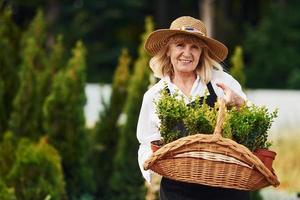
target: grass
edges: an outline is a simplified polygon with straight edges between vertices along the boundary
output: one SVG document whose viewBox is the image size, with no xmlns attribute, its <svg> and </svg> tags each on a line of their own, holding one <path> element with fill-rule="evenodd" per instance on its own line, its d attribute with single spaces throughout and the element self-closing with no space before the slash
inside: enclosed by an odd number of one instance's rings
<svg viewBox="0 0 300 200">
<path fill-rule="evenodd" d="M 273 150 L 277 152 L 277 155 L 274 162 L 273 166 L 278 177 L 280 182 L 280 185 L 278 189 L 283 190 L 290 192 L 300 192 L 300 137 L 299 139 L 300 133 L 300 129 L 297 131 L 290 131 L 282 132 L 280 137 L 275 140 L 271 148 Z"/>
</svg>

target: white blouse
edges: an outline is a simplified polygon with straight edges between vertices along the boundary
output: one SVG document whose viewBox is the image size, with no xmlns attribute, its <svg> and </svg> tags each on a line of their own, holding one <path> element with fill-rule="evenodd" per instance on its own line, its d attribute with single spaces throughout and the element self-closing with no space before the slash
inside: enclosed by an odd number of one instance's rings
<svg viewBox="0 0 300 200">
<path fill-rule="evenodd" d="M 152 182 L 151 181 L 151 170 L 144 171 L 143 166 L 144 162 L 151 156 L 152 152 L 150 142 L 156 140 L 160 140 L 161 136 L 160 137 L 159 126 L 160 122 L 158 117 L 156 113 L 156 108 L 154 102 L 157 101 L 160 95 L 160 91 L 167 86 L 172 94 L 176 92 L 183 96 L 187 104 L 194 100 L 196 96 L 204 96 L 207 91 L 207 86 L 200 81 L 200 77 L 198 76 L 193 85 L 189 96 L 185 96 L 176 85 L 171 82 L 169 77 L 165 77 L 149 89 L 144 95 L 137 126 L 137 138 L 140 144 L 138 152 L 138 160 L 141 171 L 143 176 L 148 183 Z M 218 97 L 223 97 L 224 93 L 222 89 L 215 85 L 218 83 L 222 83 L 226 85 L 239 95 L 246 100 L 246 95 L 242 90 L 240 84 L 230 75 L 225 72 L 218 70 L 219 71 L 213 70 L 211 83 L 213 88 L 215 92 Z"/>
</svg>

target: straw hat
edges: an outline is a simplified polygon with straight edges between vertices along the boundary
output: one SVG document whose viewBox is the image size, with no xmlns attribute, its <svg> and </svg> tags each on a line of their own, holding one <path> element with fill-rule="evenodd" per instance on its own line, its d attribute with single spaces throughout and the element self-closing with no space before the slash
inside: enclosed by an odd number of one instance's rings
<svg viewBox="0 0 300 200">
<path fill-rule="evenodd" d="M 189 16 L 182 16 L 173 21 L 169 29 L 160 29 L 153 32 L 149 35 L 145 44 L 145 49 L 150 55 L 155 56 L 167 42 L 169 37 L 178 34 L 185 34 L 192 35 L 197 37 L 206 43 L 210 51 L 209 52 L 210 56 L 215 60 L 219 62 L 223 61 L 227 57 L 228 51 L 226 46 L 220 42 L 214 39 L 207 36 L 207 32 L 205 26 L 203 22 L 199 20 Z"/>
</svg>

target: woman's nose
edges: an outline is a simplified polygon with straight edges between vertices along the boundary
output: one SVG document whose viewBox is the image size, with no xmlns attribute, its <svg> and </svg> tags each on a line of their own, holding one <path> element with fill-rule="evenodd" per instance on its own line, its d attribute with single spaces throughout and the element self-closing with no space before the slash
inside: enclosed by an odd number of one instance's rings
<svg viewBox="0 0 300 200">
<path fill-rule="evenodd" d="M 183 55 L 188 56 L 192 55 L 191 54 L 191 48 L 188 46 L 186 46 L 183 50 Z"/>
</svg>

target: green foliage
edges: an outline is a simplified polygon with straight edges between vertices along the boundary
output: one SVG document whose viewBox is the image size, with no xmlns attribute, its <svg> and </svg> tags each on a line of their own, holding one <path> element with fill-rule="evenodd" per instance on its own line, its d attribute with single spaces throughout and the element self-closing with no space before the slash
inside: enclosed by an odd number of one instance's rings
<svg viewBox="0 0 300 200">
<path fill-rule="evenodd" d="M 230 68 L 230 73 L 241 85 L 244 89 L 246 82 L 246 76 L 244 72 L 244 66 L 243 55 L 243 51 L 241 46 L 236 46 L 233 56 L 232 55 L 231 60 L 232 68 Z"/>
<path fill-rule="evenodd" d="M 113 87 L 113 91 L 112 94 L 114 94 L 114 89 L 120 92 L 116 92 L 115 95 L 120 94 L 118 95 L 121 95 L 127 91 L 127 85 L 129 77 L 129 67 L 131 60 L 131 58 L 129 54 L 127 49 L 122 49 L 121 56 L 120 54 L 118 65 L 115 72 L 114 79 L 112 87 Z M 120 100 L 119 98 L 118 100 Z M 113 100 L 113 97 L 112 98 Z"/>
<path fill-rule="evenodd" d="M 3 200 L 17 200 L 15 194 L 14 189 L 12 188 L 8 188 L 5 184 L 1 179 L 1 176 L 0 179 L 0 199 Z"/>
<path fill-rule="evenodd" d="M 13 103 L 13 109 L 11 114 L 10 123 L 10 127 L 13 132 L 19 136 L 26 136 L 32 138 L 37 138 L 38 134 L 40 134 L 39 123 L 41 119 L 39 115 L 39 104 L 40 98 L 37 87 L 38 83 L 34 64 L 38 54 L 40 50 L 33 38 L 28 39 L 26 48 L 23 53 L 23 58 L 20 74 L 20 86 L 17 93 Z"/>
<path fill-rule="evenodd" d="M 188 114 L 184 120 L 183 120 L 189 134 L 201 133 L 204 134 L 213 134 L 215 126 L 216 126 L 217 114 L 217 107 L 215 107 L 211 108 L 209 105 L 205 103 L 206 99 L 206 96 L 205 96 L 203 104 L 200 103 L 200 98 L 198 95 L 191 106 L 188 106 Z"/>
<path fill-rule="evenodd" d="M 299 56 L 300 46 L 298 45 L 300 41 L 300 29 L 295 27 L 299 27 L 300 15 L 298 11 L 300 8 L 300 2 L 296 0 L 292 0 L 287 3 L 284 1 L 279 1 L 273 2 L 272 9 L 268 12 L 266 14 L 259 24 L 256 29 L 249 29 L 244 45 L 249 62 L 247 65 L 247 87 L 258 88 L 256 87 L 267 88 L 300 88 L 300 85 L 295 82 L 295 72 L 299 69 L 300 63 Z"/>
<path fill-rule="evenodd" d="M 22 59 L 20 73 L 20 85 L 13 103 L 13 108 L 10 119 L 10 127 L 17 136 L 24 136 L 36 139 L 43 133 L 42 122 L 42 104 L 47 94 L 44 92 L 45 80 L 45 72 L 46 60 L 44 47 L 45 39 L 45 21 L 43 17 L 42 12 L 38 12 L 36 16 L 31 23 L 27 31 L 23 34 L 21 48 L 22 46 L 21 53 Z"/>
<path fill-rule="evenodd" d="M 202 104 L 200 103 L 201 99 L 200 96 L 196 97 L 192 104 L 185 105 L 184 97 L 179 95 L 178 93 L 170 94 L 165 90 L 162 90 L 160 98 L 155 102 L 156 108 L 156 113 L 157 113 L 161 123 L 159 129 L 164 142 L 164 143 L 168 143 L 185 136 L 194 134 L 198 133 L 207 134 L 212 134 L 214 130 L 216 124 L 217 108 L 212 108 L 205 103 L 206 99 L 206 95 Z"/>
<path fill-rule="evenodd" d="M 41 47 L 44 46 L 46 38 L 46 23 L 44 13 L 41 9 L 38 9 L 35 16 L 29 25 L 27 29 L 22 35 L 21 45 L 21 49 L 23 49 L 27 46 L 27 42 L 28 38 L 34 38 L 36 42 L 37 46 Z"/>
<path fill-rule="evenodd" d="M 49 57 L 47 57 L 47 61 L 45 62 L 45 66 L 43 72 L 39 74 L 40 78 L 39 79 L 39 92 L 43 98 L 42 100 L 43 102 L 48 95 L 49 95 L 53 81 L 55 76 L 64 66 L 66 61 L 65 60 L 65 50 L 63 44 L 63 39 L 62 35 L 58 35 L 54 43 L 51 47 L 49 53 L 48 51 Z"/>
<path fill-rule="evenodd" d="M 17 90 L 18 84 L 19 83 L 17 73 L 17 67 L 19 63 L 19 57 L 18 53 L 19 47 L 19 29 L 13 21 L 12 16 L 13 13 L 10 7 L 4 6 L 0 2 L 0 64 L 0 99 L 2 98 L 0 105 L 0 138 L 2 137 L 2 133 L 7 129 L 8 125 L 9 116 L 12 108 L 12 103 Z"/>
<path fill-rule="evenodd" d="M 17 198 L 20 199 L 32 200 L 37 199 L 45 199 L 49 195 L 54 199 L 65 199 L 65 189 L 64 191 L 65 184 L 63 178 L 63 174 L 61 166 L 61 162 L 60 157 L 58 153 L 52 146 L 48 144 L 46 139 L 42 138 L 37 144 L 31 142 L 27 139 L 21 139 L 18 145 L 16 152 L 16 159 L 10 173 L 9 173 L 8 177 L 10 185 L 14 187 Z"/>
<path fill-rule="evenodd" d="M 122 111 L 126 99 L 127 93 L 127 88 L 129 77 L 129 66 L 131 59 L 128 53 L 128 49 L 123 49 L 121 54 L 119 58 L 119 62 L 114 76 L 114 80 L 112 86 L 112 93 L 110 98 L 109 105 L 105 105 L 105 109 L 100 115 L 100 119 L 96 126 L 95 130 L 96 138 L 96 142 L 95 146 L 100 148 L 95 148 L 95 154 L 94 156 L 98 158 L 95 162 L 96 163 L 95 170 L 95 175 L 97 183 L 97 196 L 102 199 L 109 199 L 110 188 L 106 186 L 108 185 L 112 173 L 113 165 L 113 158 L 116 152 L 117 142 L 116 138 L 119 138 L 119 133 L 118 120 Z"/>
<path fill-rule="evenodd" d="M 160 132 L 162 137 L 163 137 L 164 143 L 168 143 L 186 135 L 186 133 L 182 131 L 185 127 L 183 123 L 183 121 L 188 115 L 188 108 L 185 104 L 183 97 L 181 97 L 176 93 L 173 95 L 169 95 L 168 91 L 162 89 L 161 94 L 161 98 L 156 102 L 155 103 L 156 107 L 156 111 L 160 120 L 161 120 Z"/>
<path fill-rule="evenodd" d="M 114 161 L 114 171 L 110 185 L 113 191 L 111 199 L 125 200 L 129 199 L 136 200 L 145 198 L 145 192 L 144 181 L 140 174 L 139 168 L 137 164 L 137 156 L 135 156 L 139 145 L 136 139 L 136 128 L 140 109 L 142 102 L 143 95 L 147 89 L 149 84 L 150 71 L 148 65 L 150 59 L 144 50 L 144 42 L 149 33 L 153 31 L 153 25 L 152 18 L 147 17 L 145 21 L 145 32 L 142 36 L 142 41 L 139 50 L 139 56 L 134 65 L 134 71 L 129 83 L 128 90 L 128 95 L 125 104 L 124 112 L 127 118 L 126 124 L 121 129 L 121 133 L 118 141 L 117 152 Z"/>
<path fill-rule="evenodd" d="M 200 97 L 197 97 L 193 103 L 186 105 L 184 99 L 176 93 L 171 95 L 166 90 L 162 90 L 161 95 L 157 102 L 155 102 L 156 106 L 156 112 L 160 120 L 160 125 L 159 129 L 164 142 L 164 143 L 168 143 L 185 136 L 198 133 L 205 134 L 213 134 L 217 118 L 217 103 L 213 109 L 207 105 L 204 97 L 204 103 L 200 105 Z M 271 144 L 268 140 L 268 132 L 274 120 L 277 117 L 278 109 L 271 113 L 268 110 L 265 106 L 260 107 L 253 104 L 249 106 L 245 104 L 240 108 L 233 107 L 232 109 L 225 112 L 225 120 L 222 126 L 222 133 L 223 137 L 232 139 L 253 151 L 257 148 L 268 148 Z"/>
<path fill-rule="evenodd" d="M 233 139 L 238 143 L 242 144 L 252 151 L 253 151 L 257 148 L 267 148 L 271 145 L 268 139 L 268 131 L 272 125 L 273 121 L 277 116 L 278 110 L 276 110 L 270 113 L 265 106 L 257 106 L 253 104 L 249 106 L 245 105 L 238 109 L 237 108 L 233 108 L 229 111 L 229 115 L 228 122 L 230 124 L 230 128 Z"/>
<path fill-rule="evenodd" d="M 67 192 L 70 199 L 79 199 L 81 194 L 92 192 L 93 188 L 93 182 L 92 173 L 88 166 L 87 159 L 87 152 L 89 152 L 87 136 L 85 126 L 84 112 L 83 110 L 86 100 L 84 89 L 85 85 L 85 75 L 86 64 L 85 60 L 86 52 L 82 42 L 77 42 L 76 46 L 73 50 L 73 55 L 70 59 L 65 69 L 61 71 L 55 76 L 50 95 L 46 99 L 43 110 L 44 114 L 44 126 L 49 136 L 49 142 L 61 153 L 63 166 L 67 185 Z"/>
</svg>

